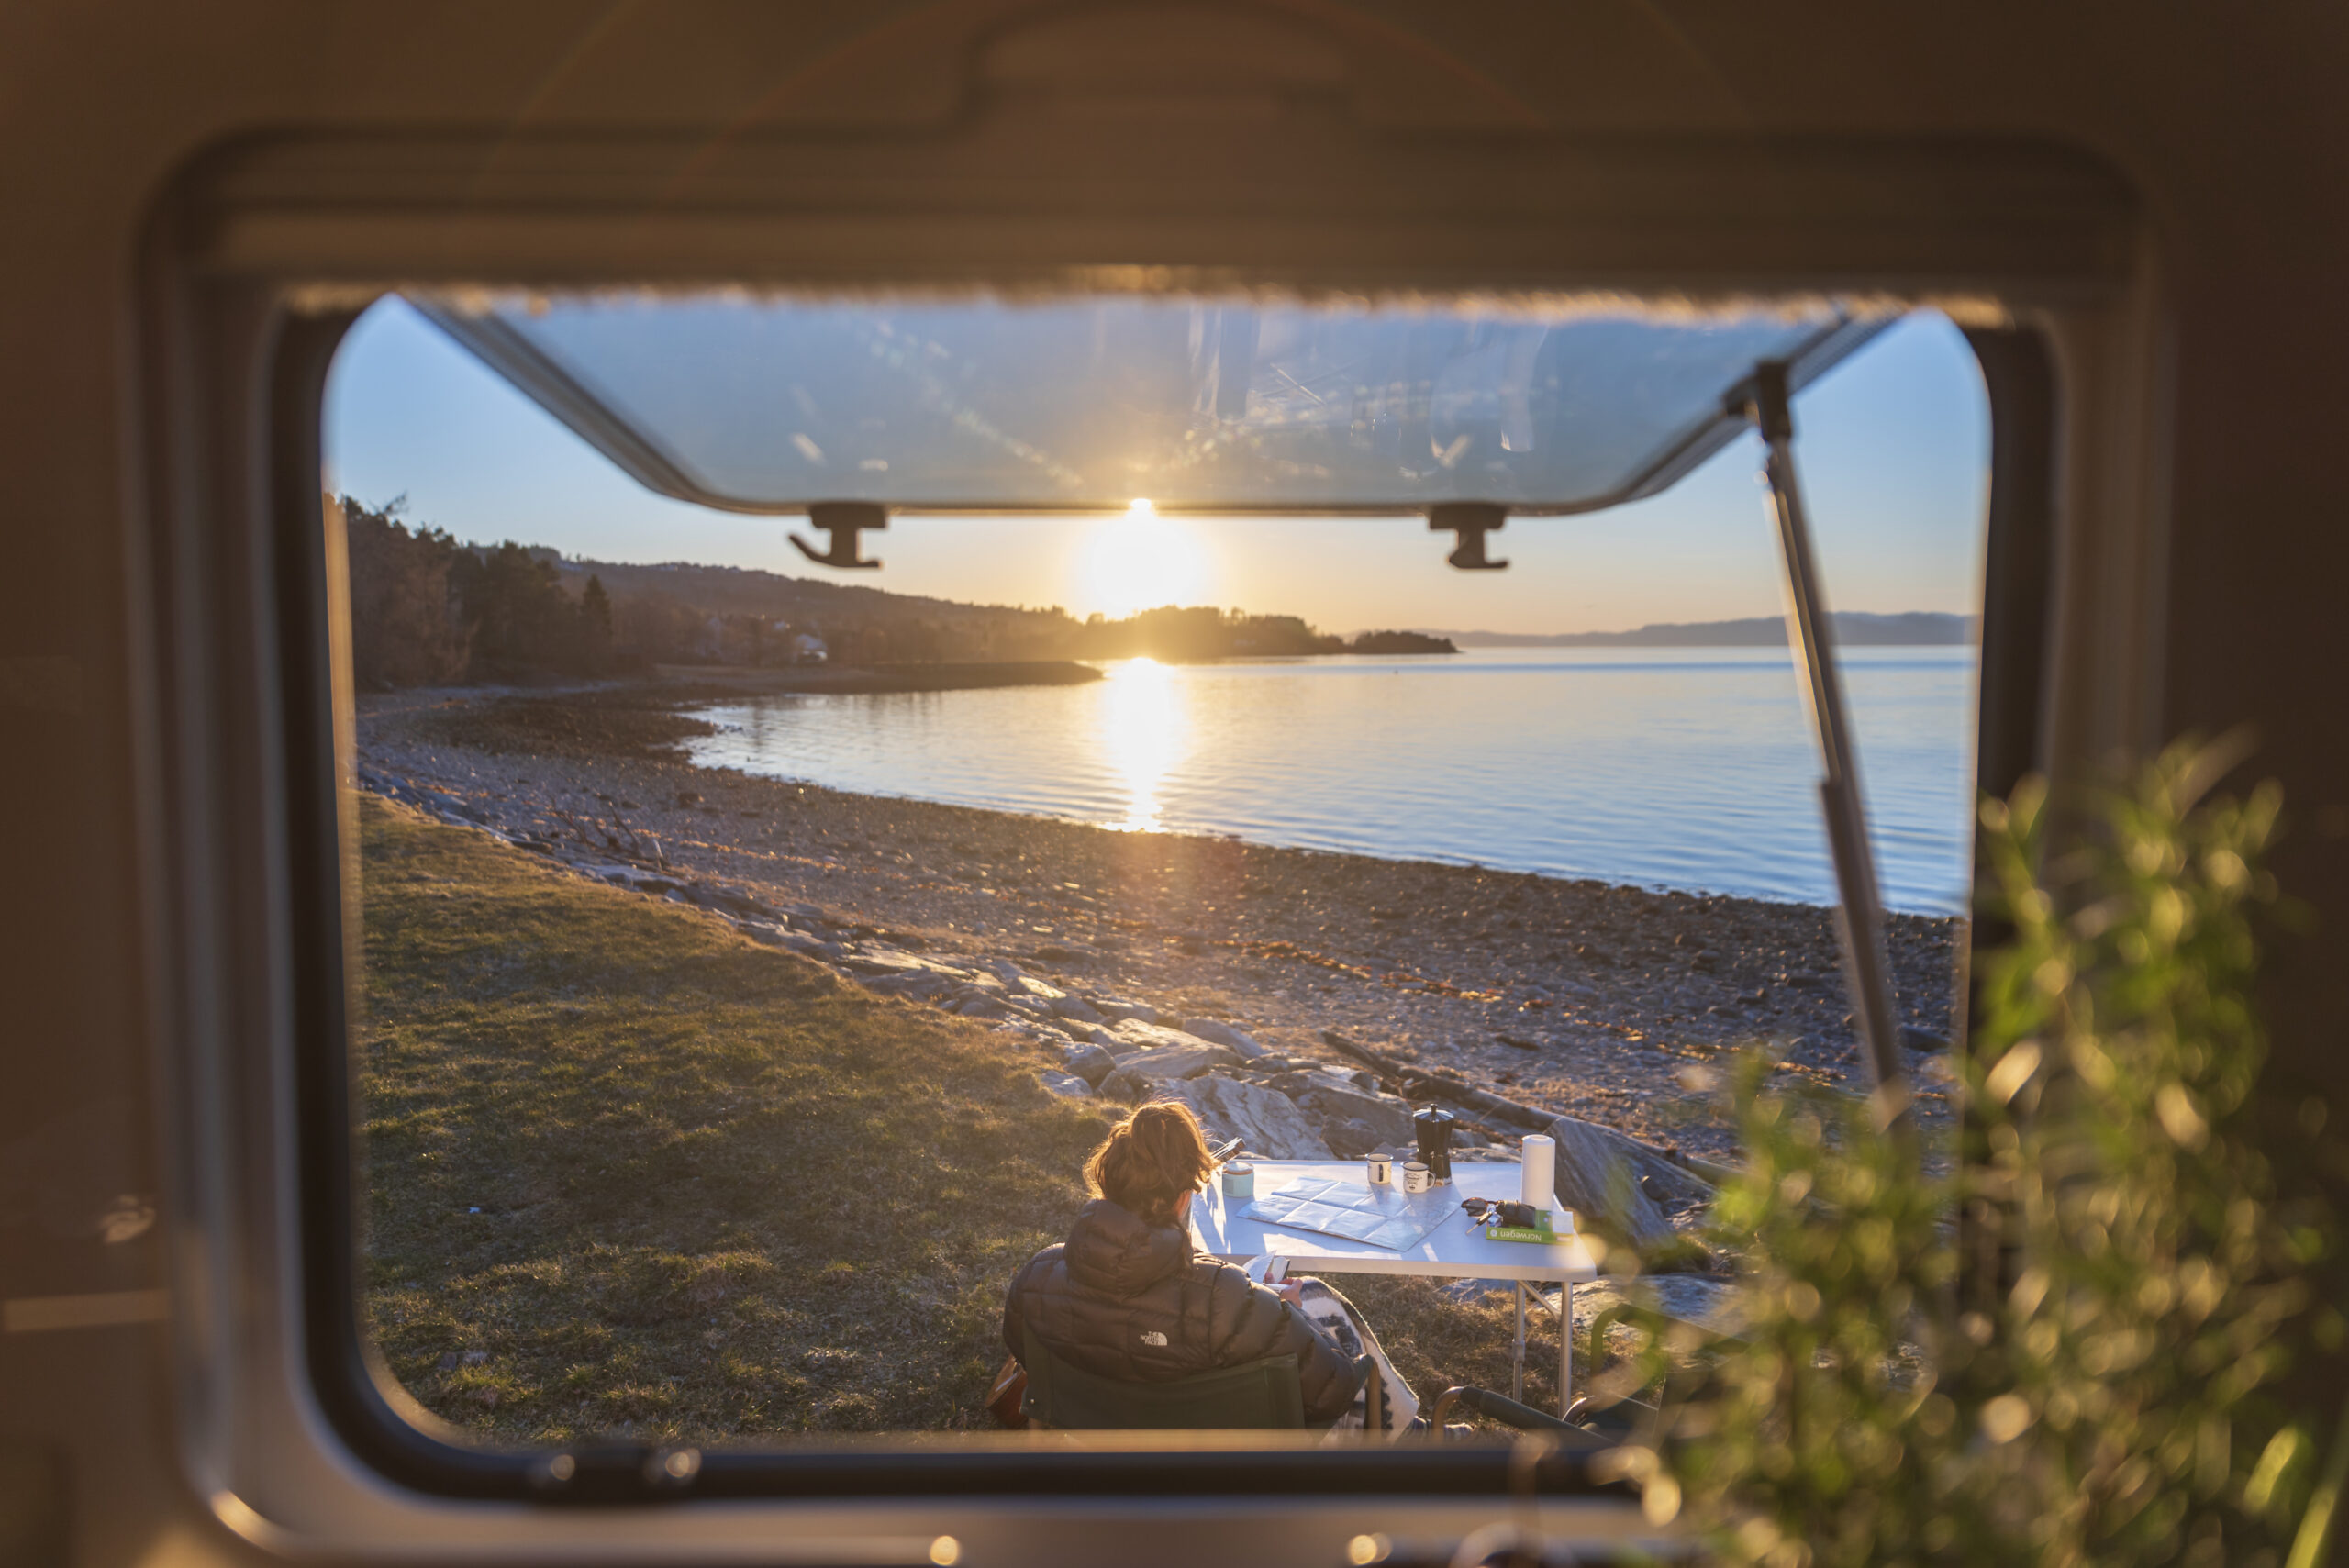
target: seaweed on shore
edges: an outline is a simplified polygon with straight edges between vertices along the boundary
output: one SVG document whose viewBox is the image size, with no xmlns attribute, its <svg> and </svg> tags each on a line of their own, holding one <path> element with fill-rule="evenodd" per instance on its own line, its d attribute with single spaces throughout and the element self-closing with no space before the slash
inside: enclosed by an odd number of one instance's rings
<svg viewBox="0 0 2349 1568">
<path fill-rule="evenodd" d="M 717 728 L 707 720 L 677 711 L 679 703 L 707 695 L 633 686 L 547 696 L 510 697 L 451 706 L 426 716 L 420 728 L 435 740 L 491 753 L 573 757 L 675 758 L 681 741 L 715 733 Z"/>
</svg>

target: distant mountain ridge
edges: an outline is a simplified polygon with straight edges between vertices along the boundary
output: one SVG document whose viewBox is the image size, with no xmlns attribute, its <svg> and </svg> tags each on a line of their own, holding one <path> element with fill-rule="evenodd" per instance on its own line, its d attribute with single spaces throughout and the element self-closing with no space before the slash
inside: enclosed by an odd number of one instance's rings
<svg viewBox="0 0 2349 1568">
<path fill-rule="evenodd" d="M 1712 647 L 1764 647 L 1786 645 L 1787 630 L 1784 617 L 1769 617 L 1704 622 L 1651 624 L 1632 630 L 1541 635 L 1466 630 L 1428 630 L 1428 635 L 1446 638 L 1462 648 L 1507 648 L 1599 646 Z M 1831 616 L 1836 640 L 1847 646 L 1964 646 L 1978 640 L 1978 617 L 1938 612 L 1876 613 L 1839 611 Z"/>
<path fill-rule="evenodd" d="M 678 562 L 650 565 L 562 557 L 540 547 L 531 551 L 553 561 L 565 582 L 575 587 L 595 573 L 616 599 L 651 594 L 674 595 L 708 611 L 831 620 L 885 620 L 911 617 L 948 625 L 992 621 L 1006 642 L 1037 641 L 1039 647 L 1021 657 L 1065 657 L 1063 651 L 1042 648 L 1068 625 L 1058 609 L 966 603 L 748 568 Z M 1784 619 L 1775 617 L 1709 622 L 1653 624 L 1633 630 L 1547 635 L 1411 628 L 1421 636 L 1448 639 L 1457 647 L 1684 646 L 1767 647 L 1785 643 Z M 1976 641 L 1978 617 L 1933 612 L 1887 615 L 1845 611 L 1833 616 L 1838 639 L 1851 646 L 1958 646 Z M 1439 651 L 1433 649 L 1403 649 L 1399 644 L 1378 651 Z"/>
</svg>

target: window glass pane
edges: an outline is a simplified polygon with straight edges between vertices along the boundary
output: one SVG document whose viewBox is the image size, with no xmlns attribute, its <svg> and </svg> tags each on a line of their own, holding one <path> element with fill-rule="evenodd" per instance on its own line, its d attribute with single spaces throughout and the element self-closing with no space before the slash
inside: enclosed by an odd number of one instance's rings
<svg viewBox="0 0 2349 1568">
<path fill-rule="evenodd" d="M 1161 508 L 1396 510 L 1458 500 L 1575 511 L 1632 497 L 1666 483 L 1737 428 L 1722 401 L 1761 359 L 1796 360 L 1798 384 L 1865 339 L 1873 326 L 1820 313 L 1675 319 L 1630 311 L 1542 315 L 1459 307 L 1376 311 L 1110 297 L 1041 305 L 815 303 L 729 296 L 599 295 L 564 299 L 423 300 L 434 318 L 657 490 L 751 510 L 855 499 L 918 508 L 1101 508 L 1148 496 Z"/>
</svg>

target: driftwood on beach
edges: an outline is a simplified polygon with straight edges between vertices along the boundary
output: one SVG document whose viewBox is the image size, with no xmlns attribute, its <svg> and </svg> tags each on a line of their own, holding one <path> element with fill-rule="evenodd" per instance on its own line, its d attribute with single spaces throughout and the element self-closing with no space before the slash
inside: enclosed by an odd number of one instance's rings
<svg viewBox="0 0 2349 1568">
<path fill-rule="evenodd" d="M 1484 1113 L 1501 1122 L 1527 1130 L 1542 1131 L 1557 1114 L 1517 1102 L 1452 1078 L 1423 1073 L 1354 1041 L 1334 1029 L 1324 1029 L 1319 1038 L 1331 1048 L 1365 1064 L 1412 1097 L 1440 1097 Z"/>
</svg>

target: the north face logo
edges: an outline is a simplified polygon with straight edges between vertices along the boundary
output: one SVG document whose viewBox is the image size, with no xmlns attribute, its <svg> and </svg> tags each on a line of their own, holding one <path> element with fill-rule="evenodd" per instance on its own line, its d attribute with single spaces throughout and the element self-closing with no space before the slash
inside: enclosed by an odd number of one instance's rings
<svg viewBox="0 0 2349 1568">
<path fill-rule="evenodd" d="M 1166 1334 L 1156 1330 L 1144 1330 L 1139 1336 L 1142 1343 L 1150 1346 L 1163 1348 L 1168 1345 L 1169 1341 Z"/>
</svg>

